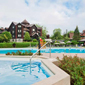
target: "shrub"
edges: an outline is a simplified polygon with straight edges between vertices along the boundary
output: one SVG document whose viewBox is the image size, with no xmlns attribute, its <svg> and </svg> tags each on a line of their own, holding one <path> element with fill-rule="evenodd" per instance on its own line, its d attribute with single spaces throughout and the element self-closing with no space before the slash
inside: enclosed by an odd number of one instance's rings
<svg viewBox="0 0 85 85">
<path fill-rule="evenodd" d="M 38 42 L 37 39 L 33 39 L 33 42 Z"/>
<path fill-rule="evenodd" d="M 12 55 L 9 53 L 9 52 L 5 54 L 7 55 Z"/>
<path fill-rule="evenodd" d="M 85 60 L 77 57 L 77 55 L 73 57 L 74 58 L 70 57 L 64 56 L 62 60 L 61 61 L 58 57 L 57 59 L 61 62 L 60 63 L 59 67 L 65 71 L 69 74 L 70 74 L 71 78 L 71 85 L 85 85 Z"/>
<path fill-rule="evenodd" d="M 24 38 L 25 41 L 29 41 L 31 39 L 29 34 L 30 33 L 26 32 Z"/>
<path fill-rule="evenodd" d="M 72 43 L 75 45 L 79 43 L 75 40 L 72 40 Z"/>
<path fill-rule="evenodd" d="M 30 51 L 25 51 L 23 54 L 22 52 L 18 50 L 15 54 L 14 52 L 10 53 L 9 52 L 5 55 L 29 55 L 30 56 L 34 54 L 29 50 Z"/>
</svg>

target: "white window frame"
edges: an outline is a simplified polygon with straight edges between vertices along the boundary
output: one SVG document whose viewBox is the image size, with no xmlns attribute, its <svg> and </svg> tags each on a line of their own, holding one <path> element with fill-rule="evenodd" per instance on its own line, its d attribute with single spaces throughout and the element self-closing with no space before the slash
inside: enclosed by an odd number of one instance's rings
<svg viewBox="0 0 85 85">
<path fill-rule="evenodd" d="M 18 34 L 18 37 L 21 37 L 21 34 Z"/>
<path fill-rule="evenodd" d="M 21 33 L 21 30 L 18 29 L 18 32 Z"/>
<path fill-rule="evenodd" d="M 14 33 L 14 30 L 11 32 Z"/>
<path fill-rule="evenodd" d="M 21 25 L 18 25 L 18 28 L 21 28 Z"/>
<path fill-rule="evenodd" d="M 15 37 L 13 34 L 13 39 Z"/>
<path fill-rule="evenodd" d="M 12 26 L 13 29 L 16 27 Z"/>
</svg>

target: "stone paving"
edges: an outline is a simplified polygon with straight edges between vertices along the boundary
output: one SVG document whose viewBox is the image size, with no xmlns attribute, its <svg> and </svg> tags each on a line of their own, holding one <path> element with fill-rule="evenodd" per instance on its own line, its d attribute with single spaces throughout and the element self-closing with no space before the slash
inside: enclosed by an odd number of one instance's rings
<svg viewBox="0 0 85 85">
<path fill-rule="evenodd" d="M 63 57 L 63 55 L 72 56 L 72 57 L 76 55 L 81 58 L 85 58 L 85 53 L 51 53 L 51 54 L 51 58 L 57 58 L 58 56 L 61 60 Z M 14 56 L 10 55 L 0 54 L 0 57 L 20 57 L 24 58 L 22 57 L 27 58 L 31 56 L 18 56 L 20 55 L 16 56 L 18 55 Z M 50 58 L 49 56 L 50 54 L 48 53 L 43 53 L 43 54 L 39 56 L 37 55 L 36 57 L 46 58 Z"/>
</svg>

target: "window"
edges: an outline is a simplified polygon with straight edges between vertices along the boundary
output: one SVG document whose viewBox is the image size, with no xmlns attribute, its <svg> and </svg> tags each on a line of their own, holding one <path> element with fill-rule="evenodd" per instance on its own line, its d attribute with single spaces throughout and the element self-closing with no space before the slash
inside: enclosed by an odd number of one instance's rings
<svg viewBox="0 0 85 85">
<path fill-rule="evenodd" d="M 14 26 L 11 27 L 14 29 Z"/>
<path fill-rule="evenodd" d="M 11 32 L 14 33 L 14 31 Z"/>
<path fill-rule="evenodd" d="M 19 34 L 21 31 L 22 30 L 18 30 Z"/>
<path fill-rule="evenodd" d="M 35 31 L 35 29 L 32 30 Z"/>
<path fill-rule="evenodd" d="M 21 37 L 21 34 L 18 34 L 18 37 Z"/>
<path fill-rule="evenodd" d="M 18 28 L 21 28 L 21 25 L 18 25 Z"/>
<path fill-rule="evenodd" d="M 14 34 L 13 37 L 15 37 Z"/>
</svg>

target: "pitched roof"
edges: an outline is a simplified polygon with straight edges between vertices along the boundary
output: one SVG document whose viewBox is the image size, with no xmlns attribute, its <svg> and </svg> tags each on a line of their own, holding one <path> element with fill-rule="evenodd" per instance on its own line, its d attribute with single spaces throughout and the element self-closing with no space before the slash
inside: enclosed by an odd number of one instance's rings
<svg viewBox="0 0 85 85">
<path fill-rule="evenodd" d="M 37 27 L 38 29 L 42 29 L 42 27 Z"/>
<path fill-rule="evenodd" d="M 4 31 L 5 29 L 4 28 L 0 28 L 0 30 Z"/>
<path fill-rule="evenodd" d="M 8 27 L 5 27 L 5 29 L 8 29 Z"/>
<path fill-rule="evenodd" d="M 30 24 L 26 19 L 21 22 L 23 24 Z"/>
<path fill-rule="evenodd" d="M 26 24 L 22 24 L 23 26 L 27 27 L 31 27 L 35 24 L 28 24 L 30 25 Z"/>
<path fill-rule="evenodd" d="M 79 40 L 84 42 L 85 40 L 85 39 L 83 39 Z"/>
<path fill-rule="evenodd" d="M 14 26 L 15 25 L 19 24 L 17 22 L 13 22 Z"/>
<path fill-rule="evenodd" d="M 22 29 L 25 31 L 29 31 L 30 30 L 26 28 Z"/>
</svg>

